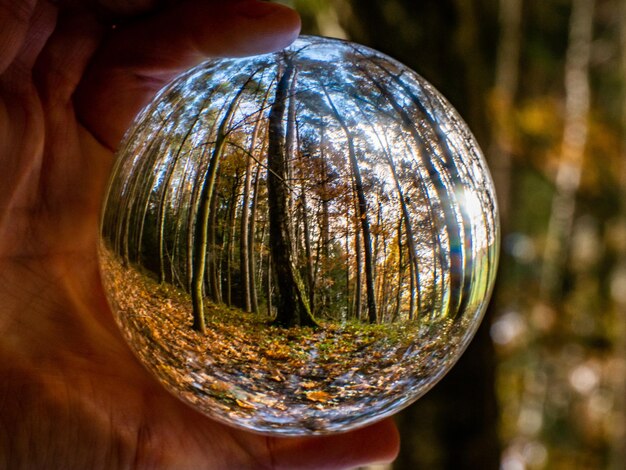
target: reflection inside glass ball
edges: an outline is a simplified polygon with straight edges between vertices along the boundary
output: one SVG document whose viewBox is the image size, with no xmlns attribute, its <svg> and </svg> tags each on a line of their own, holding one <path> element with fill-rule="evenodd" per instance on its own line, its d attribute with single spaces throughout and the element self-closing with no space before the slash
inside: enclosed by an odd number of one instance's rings
<svg viewBox="0 0 626 470">
<path fill-rule="evenodd" d="M 141 361 L 171 392 L 209 416 L 232 425 L 258 431 L 296 435 L 344 431 L 390 415 L 417 399 L 450 369 L 476 331 L 494 282 L 499 238 L 494 193 L 481 153 L 468 129 L 444 98 L 417 74 L 380 53 L 349 42 L 303 36 L 285 51 L 250 58 L 211 60 L 195 68 L 172 83 L 140 114 L 122 145 L 107 196 L 101 227 L 100 264 L 109 302 L 126 339 Z"/>
</svg>

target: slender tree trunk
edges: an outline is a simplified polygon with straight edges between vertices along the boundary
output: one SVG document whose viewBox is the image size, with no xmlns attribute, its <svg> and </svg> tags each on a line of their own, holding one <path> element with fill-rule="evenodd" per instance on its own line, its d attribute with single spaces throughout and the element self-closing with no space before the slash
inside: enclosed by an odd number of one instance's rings
<svg viewBox="0 0 626 470">
<path fill-rule="evenodd" d="M 294 68 L 293 75 L 290 82 L 287 98 L 287 116 L 285 136 L 285 147 L 286 169 L 285 181 L 290 182 L 294 181 L 293 174 L 293 163 L 296 159 L 297 133 L 296 108 L 296 101 L 294 98 L 295 88 L 298 76 L 298 70 Z M 298 242 L 299 238 L 296 232 L 300 225 L 296 223 L 290 223 L 288 227 L 290 231 L 290 239 L 292 243 L 292 253 L 294 261 L 299 259 L 299 246 Z M 295 205 L 295 197 L 288 197 L 287 201 L 289 214 L 296 214 Z"/>
<path fill-rule="evenodd" d="M 254 191 L 250 211 L 249 229 L 247 233 L 248 241 L 248 251 L 247 255 L 248 261 L 248 276 L 249 288 L 251 307 L 251 311 L 255 313 L 259 312 L 256 282 L 256 245 L 255 241 L 256 233 L 256 218 L 258 199 L 258 194 L 260 186 L 260 172 L 261 166 L 257 164 L 256 172 L 254 180 L 253 191 Z"/>
<path fill-rule="evenodd" d="M 314 285 L 317 285 L 317 280 L 320 275 L 325 276 L 327 272 L 330 261 L 330 221 L 328 200 L 325 197 L 322 202 L 322 208 L 320 242 L 316 263 L 316 267 L 314 277 Z M 325 289 L 320 292 L 319 307 L 320 311 L 325 312 L 329 309 L 329 292 Z"/>
<path fill-rule="evenodd" d="M 576 195 L 579 188 L 588 130 L 589 99 L 589 67 L 593 27 L 594 0 L 573 0 L 570 21 L 570 32 L 565 64 L 565 119 L 561 150 L 561 157 L 557 171 L 555 183 L 555 190 L 544 250 L 540 296 L 547 301 L 555 301 L 560 292 L 560 281 L 562 277 L 562 271 L 568 252 L 575 213 Z"/>
<path fill-rule="evenodd" d="M 137 170 L 131 174 L 131 179 L 127 195 L 124 199 L 125 203 L 121 211 L 124 216 L 120 222 L 118 239 L 119 243 L 118 253 L 123 253 L 123 262 L 127 264 L 131 261 L 132 244 L 131 235 L 134 227 L 135 231 L 135 241 L 139 235 L 137 228 L 139 226 L 143 229 L 147 209 L 142 212 L 139 207 L 148 207 L 151 192 L 145 188 L 153 185 L 155 177 L 153 171 L 150 171 L 158 160 L 161 155 L 151 142 L 148 153 L 148 157 L 142 166 L 141 170 Z M 141 245 L 135 242 L 135 259 L 139 261 L 141 252 Z M 133 224 L 133 216 L 140 219 L 138 224 Z M 146 199 L 144 204 L 139 203 L 142 197 Z"/>
<path fill-rule="evenodd" d="M 401 301 L 402 293 L 404 272 L 403 261 L 403 254 L 402 231 L 403 219 L 404 218 L 400 217 L 397 228 L 398 254 L 398 284 L 396 294 L 396 304 L 392 320 L 393 323 L 400 315 Z"/>
<path fill-rule="evenodd" d="M 183 257 L 183 252 L 187 247 L 186 243 L 181 240 L 186 231 L 189 232 L 189 227 L 184 224 L 189 218 L 186 214 L 185 207 L 191 208 L 191 201 L 187 204 L 186 198 L 187 192 L 182 189 L 184 182 L 178 188 L 174 197 L 176 201 L 175 203 L 180 207 L 180 214 L 184 214 L 183 221 L 176 224 L 174 233 L 173 248 L 170 276 L 174 284 L 186 291 L 187 287 L 187 277 L 183 278 L 184 270 L 188 256 Z M 196 148 L 194 148 L 191 155 L 188 156 L 183 170 L 182 181 L 185 182 L 189 179 L 189 175 L 192 169 L 191 161 L 197 159 Z"/>
<path fill-rule="evenodd" d="M 373 272 L 375 281 L 375 285 L 380 284 L 378 277 L 378 269 L 379 265 L 378 262 L 381 258 L 380 257 L 380 241 L 382 217 L 382 207 L 380 199 L 380 195 L 379 191 L 371 190 L 370 189 L 370 193 L 375 191 L 377 193 L 375 206 L 376 210 L 375 222 L 373 226 L 373 260 L 376 260 L 373 264 Z M 380 298 L 377 295 L 376 298 Z"/>
<path fill-rule="evenodd" d="M 166 221 L 166 205 L 171 179 L 185 144 L 194 131 L 196 126 L 202 115 L 202 111 L 199 111 L 180 143 L 175 156 L 167 165 L 166 171 L 161 184 L 162 188 L 161 194 L 157 208 L 157 244 L 159 256 L 159 282 L 163 284 L 166 280 L 165 237 Z"/>
<path fill-rule="evenodd" d="M 187 273 L 187 290 L 190 294 L 193 290 L 194 255 L 194 247 L 195 231 L 193 230 L 194 224 L 194 220 L 199 211 L 200 200 L 199 199 L 201 191 L 200 185 L 195 185 L 191 195 L 190 205 L 187 223 Z M 207 147 L 204 147 L 201 159 L 203 161 L 207 151 Z M 208 166 L 207 164 L 207 168 L 199 169 L 198 168 L 199 174 L 206 173 Z"/>
<path fill-rule="evenodd" d="M 144 187 L 141 191 L 145 198 L 145 201 L 142 205 L 142 209 L 137 208 L 138 213 L 134 220 L 138 221 L 135 225 L 136 234 L 135 239 L 135 261 L 140 262 L 141 258 L 141 251 L 146 215 L 148 211 L 151 192 Z M 144 168 L 154 168 L 157 160 L 161 153 L 155 147 L 158 145 L 155 143 L 160 141 L 160 137 L 164 131 L 164 125 L 161 125 L 150 145 L 151 153 L 154 156 L 150 156 L 144 164 Z M 154 181 L 154 170 L 147 176 L 145 171 L 136 173 L 139 175 L 139 181 L 144 181 L 144 185 L 152 185 Z M 126 221 L 128 230 L 131 224 L 130 219 Z M 132 187 L 136 184 L 136 181 L 129 186 Z"/>
<path fill-rule="evenodd" d="M 330 218 L 328 177 L 328 171 L 325 152 L 325 125 L 323 123 L 320 129 L 320 169 L 319 173 L 321 186 L 321 219 L 319 225 L 320 234 L 317 253 L 316 266 L 314 276 L 313 285 L 317 285 L 317 280 L 319 275 L 326 276 L 327 266 L 330 261 Z M 329 298 L 327 289 L 323 289 L 320 294 L 319 305 L 320 312 L 326 312 L 329 306 Z"/>
<path fill-rule="evenodd" d="M 357 320 L 361 320 L 362 308 L 362 284 L 361 249 L 362 251 L 361 242 L 361 229 L 358 223 L 358 219 L 356 219 L 354 228 L 355 238 L 355 274 L 354 305 L 353 310 L 354 316 Z M 358 214 L 358 207 L 357 212 Z"/>
<path fill-rule="evenodd" d="M 301 190 L 301 212 L 303 224 L 303 236 L 305 252 L 305 261 L 307 285 L 308 291 L 309 305 L 312 312 L 316 312 L 315 305 L 315 291 L 314 276 L 313 259 L 311 246 L 309 222 L 307 212 L 307 205 L 306 190 L 303 183 Z"/>
<path fill-rule="evenodd" d="M 242 95 L 252 77 L 240 88 L 221 121 L 217 132 L 215 145 L 199 197 L 200 204 L 195 224 L 194 249 L 194 266 L 192 282 L 193 327 L 196 331 L 205 332 L 205 319 L 203 289 L 205 274 L 207 251 L 209 240 L 209 218 L 211 211 L 212 200 L 216 195 L 215 187 L 218 177 L 219 162 L 222 157 L 226 145 L 227 127 L 230 123 Z"/>
<path fill-rule="evenodd" d="M 389 305 L 388 299 L 389 293 L 389 265 L 390 263 L 387 251 L 388 247 L 388 243 L 386 235 L 386 231 L 383 230 L 381 234 L 382 252 L 383 258 L 382 271 L 377 274 L 378 278 L 383 278 L 380 282 L 381 286 L 380 294 L 377 299 L 380 299 L 380 307 L 378 310 L 379 322 L 384 323 L 386 319 Z"/>
<path fill-rule="evenodd" d="M 471 253 L 471 242 L 470 237 L 464 235 L 468 221 L 462 212 L 459 221 L 453 211 L 443 210 L 439 216 L 442 220 L 448 236 L 450 246 L 459 248 L 451 251 L 450 256 L 450 302 L 450 316 L 454 317 L 459 312 L 463 311 L 468 300 L 471 280 L 466 274 L 467 253 Z M 447 161 L 446 168 L 451 174 L 452 180 L 456 170 L 451 162 L 452 154 L 446 143 L 446 139 L 441 130 L 438 123 L 434 121 L 419 98 L 403 81 L 380 64 L 373 62 L 373 64 L 379 68 L 401 87 L 424 117 L 424 121 L 439 138 L 441 149 Z M 431 154 L 427 149 L 438 143 L 426 141 L 420 132 L 414 119 L 394 98 L 384 86 L 366 70 L 362 69 L 369 78 L 371 83 L 376 87 L 392 106 L 402 120 L 403 124 L 415 141 L 424 147 L 426 156 Z M 456 196 L 453 189 L 443 180 L 439 170 L 428 157 L 421 159 L 429 176 L 434 182 L 434 188 L 440 201 L 455 200 Z"/>
<path fill-rule="evenodd" d="M 273 301 L 272 297 L 273 291 L 273 285 L 272 278 L 274 269 L 272 260 L 271 253 L 270 251 L 267 255 L 266 285 L 266 298 L 267 314 L 270 319 L 273 315 Z"/>
<path fill-rule="evenodd" d="M 262 121 L 262 112 L 259 112 L 251 138 L 250 145 L 248 150 L 250 154 L 247 158 L 240 224 L 240 261 L 242 304 L 242 308 L 246 311 L 256 311 L 252 303 L 254 276 L 254 270 L 251 270 L 250 249 L 251 237 L 248 235 L 250 222 L 250 194 L 252 187 L 253 160 L 252 155 L 254 154 Z M 269 96 L 269 89 L 261 105 L 261 110 L 264 110 Z"/>
<path fill-rule="evenodd" d="M 407 204 L 407 201 L 400 183 L 396 168 L 390 154 L 388 152 L 386 155 L 389 166 L 394 179 L 395 186 L 399 196 L 401 211 L 405 226 L 409 258 L 410 278 L 410 303 L 409 318 L 411 321 L 414 317 L 416 305 L 416 296 L 417 300 L 418 313 L 422 309 L 419 281 L 419 264 L 415 242 L 416 238 L 414 233 L 413 226 Z"/>
<path fill-rule="evenodd" d="M 348 151 L 354 182 L 354 188 L 358 203 L 358 217 L 361 223 L 361 228 L 363 235 L 363 246 L 365 262 L 366 287 L 367 295 L 368 321 L 371 323 L 377 323 L 377 311 L 375 294 L 374 264 L 370 225 L 367 202 L 363 185 L 352 134 L 341 115 L 336 108 L 325 87 L 321 85 L 323 89 L 335 117 L 345 134 L 348 147 Z"/>
<path fill-rule="evenodd" d="M 249 229 L 249 199 L 252 183 L 252 158 L 248 156 L 248 160 L 245 172 L 244 187 L 244 191 L 242 199 L 242 205 L 240 223 L 240 236 L 239 240 L 240 244 L 239 249 L 241 286 L 242 302 L 242 308 L 247 312 L 252 311 L 251 290 L 251 276 L 250 271 L 249 237 L 248 233 Z"/>
<path fill-rule="evenodd" d="M 626 243 L 622 241 L 617 251 L 617 259 L 611 275 L 611 292 L 615 305 L 615 314 L 614 323 L 616 331 L 614 331 L 616 357 L 624 361 L 626 357 Z M 622 138 L 621 147 L 620 189 L 621 191 L 619 221 L 622 230 L 626 229 L 626 0 L 621 0 L 619 6 L 619 20 L 621 47 L 621 76 L 622 80 L 621 115 Z M 621 469 L 626 461 L 626 377 L 623 373 L 616 382 L 615 399 L 615 407 L 618 413 L 621 413 L 621 426 L 614 426 L 610 470 L 616 470 Z"/>
<path fill-rule="evenodd" d="M 346 314 L 347 318 L 354 318 L 358 319 L 358 316 L 354 315 L 352 306 L 351 297 L 351 292 L 350 285 L 351 281 L 350 260 L 350 253 L 351 251 L 349 242 L 350 238 L 350 230 L 351 222 L 350 218 L 351 216 L 349 206 L 346 211 L 346 229 L 345 242 L 346 264 L 345 262 L 346 270 Z M 358 265 L 358 258 L 356 258 L 356 262 Z"/>
<path fill-rule="evenodd" d="M 409 306 L 408 319 L 412 321 L 415 317 L 416 297 L 415 293 L 419 289 L 419 285 L 416 281 L 418 275 L 416 272 L 416 268 L 413 262 L 409 261 L 409 270 L 410 280 L 409 284 L 410 292 L 410 302 Z"/>
<path fill-rule="evenodd" d="M 221 256 L 218 255 L 217 227 L 218 213 L 218 207 L 220 198 L 217 190 L 214 189 L 211 198 L 209 208 L 209 214 L 207 222 L 207 239 L 206 260 L 207 266 L 205 270 L 205 274 L 207 289 L 209 296 L 215 303 L 222 303 L 222 295 L 220 269 L 219 270 Z"/>
<path fill-rule="evenodd" d="M 228 306 L 233 306 L 232 296 L 233 292 L 232 283 L 232 271 L 234 252 L 236 224 L 236 211 L 237 213 L 239 187 L 240 183 L 239 181 L 240 177 L 238 172 L 235 173 L 234 179 L 228 206 L 228 231 L 225 235 L 225 243 L 224 270 L 226 278 L 226 302 Z"/>
<path fill-rule="evenodd" d="M 494 90 L 492 98 L 492 109 L 493 119 L 492 140 L 488 154 L 490 168 L 497 194 L 501 224 L 505 234 L 508 228 L 511 191 L 511 184 L 513 137 L 512 132 L 514 111 L 513 107 L 518 86 L 519 72 L 519 61 L 521 38 L 521 21 L 523 0 L 499 0 L 500 24 L 500 39 L 498 43 Z"/>
</svg>

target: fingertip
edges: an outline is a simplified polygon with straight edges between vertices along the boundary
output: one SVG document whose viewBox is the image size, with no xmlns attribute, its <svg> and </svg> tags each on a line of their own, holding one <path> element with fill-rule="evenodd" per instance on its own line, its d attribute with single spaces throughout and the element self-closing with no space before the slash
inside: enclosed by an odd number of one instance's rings
<svg viewBox="0 0 626 470">
<path fill-rule="evenodd" d="M 392 419 L 388 418 L 377 423 L 346 433 L 320 437 L 288 439 L 275 439 L 271 445 L 272 459 L 276 464 L 276 468 L 285 469 L 297 469 L 302 470 L 323 468 L 328 469 L 349 469 L 367 465 L 391 463 L 396 458 L 399 452 L 400 441 L 398 429 Z"/>
<path fill-rule="evenodd" d="M 211 56 L 220 56 L 239 57 L 274 52 L 288 46 L 298 37 L 301 27 L 301 20 L 299 14 L 294 10 L 281 4 L 258 0 L 239 0 L 228 5 L 220 14 L 220 18 L 214 18 L 210 28 L 200 25 L 195 28 L 197 45 L 204 55 Z"/>
<path fill-rule="evenodd" d="M 372 459 L 365 463 L 372 464 L 383 464 L 392 462 L 397 458 L 400 448 L 400 437 L 398 429 L 393 419 L 389 418 L 356 431 L 360 436 L 362 449 L 367 449 L 367 455 Z"/>
</svg>

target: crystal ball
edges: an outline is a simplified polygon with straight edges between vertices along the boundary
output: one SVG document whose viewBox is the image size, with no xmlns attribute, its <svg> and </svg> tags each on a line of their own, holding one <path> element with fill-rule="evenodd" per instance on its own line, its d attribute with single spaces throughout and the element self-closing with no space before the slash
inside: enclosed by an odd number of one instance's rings
<svg viewBox="0 0 626 470">
<path fill-rule="evenodd" d="M 122 142 L 108 190 L 102 218 L 99 247 L 100 267 L 110 306 L 123 335 L 138 358 L 170 392 L 203 413 L 226 424 L 258 432 L 289 435 L 325 434 L 349 430 L 391 415 L 421 397 L 453 366 L 475 333 L 488 302 L 496 271 L 499 241 L 498 218 L 493 186 L 483 157 L 469 129 L 445 98 L 420 76 L 398 62 L 372 49 L 340 40 L 303 36 L 281 52 L 246 58 L 210 60 L 185 73 L 164 88 L 138 116 Z"/>
</svg>

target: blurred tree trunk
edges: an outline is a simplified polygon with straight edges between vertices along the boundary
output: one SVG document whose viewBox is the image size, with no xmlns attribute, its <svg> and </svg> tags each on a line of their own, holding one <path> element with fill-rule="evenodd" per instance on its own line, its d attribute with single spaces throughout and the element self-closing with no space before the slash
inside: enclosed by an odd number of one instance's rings
<svg viewBox="0 0 626 470">
<path fill-rule="evenodd" d="M 616 354 L 621 361 L 626 361 L 626 240 L 622 240 L 621 244 L 617 248 L 617 259 L 611 274 L 611 295 L 615 303 L 615 320 L 613 324 L 619 330 L 614 333 Z M 620 228 L 626 232 L 626 0 L 620 0 L 619 6 L 621 54 L 622 102 L 621 116 L 622 122 L 621 165 L 619 182 L 621 191 L 619 221 Z M 621 469 L 626 461 L 626 377 L 623 373 L 618 380 L 615 392 L 616 402 L 616 410 L 622 414 L 621 426 L 617 424 L 613 433 L 613 445 L 610 470 L 616 470 Z"/>
<path fill-rule="evenodd" d="M 495 77 L 494 88 L 491 98 L 492 132 L 490 148 L 487 155 L 498 198 L 500 218 L 502 229 L 506 233 L 509 226 L 509 217 L 511 198 L 511 188 L 512 154 L 514 145 L 513 126 L 514 101 L 518 88 L 521 32 L 522 0 L 499 0 L 499 13 L 500 33 L 495 68 Z"/>
<path fill-rule="evenodd" d="M 561 282 L 564 263 L 568 255 L 575 212 L 576 198 L 580 182 L 588 131 L 588 119 L 590 102 L 589 81 L 589 67 L 592 37 L 594 0 L 574 0 L 572 6 L 569 37 L 565 65 L 565 105 L 564 128 L 561 146 L 561 155 L 555 179 L 555 189 L 545 245 L 540 285 L 540 297 L 547 302 L 557 301 L 561 293 Z"/>
<path fill-rule="evenodd" d="M 438 2 L 414 2 L 410 0 L 352 0 L 350 4 L 353 15 L 345 18 L 343 24 L 353 39 L 382 51 L 398 59 L 414 69 L 441 90 L 465 118 L 481 145 L 490 141 L 485 99 L 493 74 L 493 65 L 488 59 L 496 54 L 489 51 L 496 45 L 497 7 L 487 2 L 466 2 L 459 0 L 445 0 Z M 495 355 L 489 332 L 489 313 L 472 343 L 453 370 L 431 391 L 396 417 L 402 436 L 401 453 L 392 467 L 403 470 L 471 469 L 496 470 L 500 465 L 500 448 L 497 431 L 498 421 L 495 387 Z"/>
</svg>

